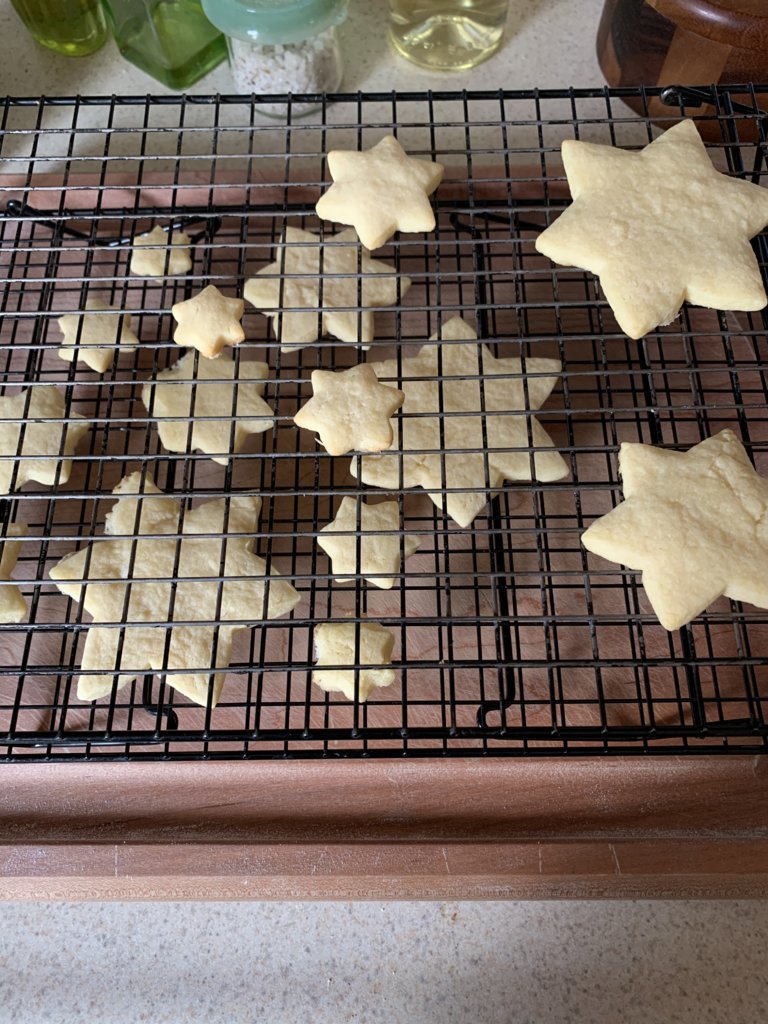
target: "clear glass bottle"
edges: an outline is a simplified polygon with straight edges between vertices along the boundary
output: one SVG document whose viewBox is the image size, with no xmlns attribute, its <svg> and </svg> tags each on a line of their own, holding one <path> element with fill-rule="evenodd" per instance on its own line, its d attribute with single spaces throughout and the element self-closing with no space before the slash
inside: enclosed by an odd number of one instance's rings
<svg viewBox="0 0 768 1024">
<path fill-rule="evenodd" d="M 12 0 L 12 4 L 30 33 L 37 42 L 48 48 L 68 56 L 86 56 L 95 52 L 102 46 L 107 37 L 107 28 L 100 0 Z"/>
<path fill-rule="evenodd" d="M 390 0 L 390 37 L 398 52 L 413 63 L 428 69 L 458 71 L 467 69 L 489 58 L 501 45 L 508 8 L 508 0 Z"/>
<path fill-rule="evenodd" d="M 244 94 L 319 93 L 334 92 L 340 88 L 343 70 L 336 28 L 347 15 L 348 0 L 202 0 L 207 17 L 226 35 L 232 74 L 236 90 Z M 270 116 L 285 117 L 288 112 L 286 103 L 274 103 L 257 105 L 257 110 Z M 292 104 L 291 116 L 307 114 L 318 108 L 319 104 Z"/>
<path fill-rule="evenodd" d="M 206 18 L 199 0 L 103 0 L 118 47 L 125 58 L 170 88 L 182 90 L 208 73 L 226 57 L 226 44 L 222 36 Z"/>
</svg>

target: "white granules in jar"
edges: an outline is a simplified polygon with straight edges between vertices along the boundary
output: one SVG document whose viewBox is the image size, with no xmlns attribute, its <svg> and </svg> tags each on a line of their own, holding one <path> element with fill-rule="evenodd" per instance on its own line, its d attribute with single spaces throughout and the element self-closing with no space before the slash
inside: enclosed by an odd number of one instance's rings
<svg viewBox="0 0 768 1024">
<path fill-rule="evenodd" d="M 333 27 L 316 36 L 297 43 L 261 45 L 231 37 L 228 39 L 232 74 L 238 91 L 249 94 L 299 93 L 332 92 L 339 88 L 341 81 L 341 59 L 335 27 Z M 259 112 L 279 117 L 287 116 L 287 105 L 282 102 L 258 105 Z M 291 105 L 292 113 L 299 115 L 308 113 L 317 108 L 318 104 L 304 104 Z"/>
</svg>

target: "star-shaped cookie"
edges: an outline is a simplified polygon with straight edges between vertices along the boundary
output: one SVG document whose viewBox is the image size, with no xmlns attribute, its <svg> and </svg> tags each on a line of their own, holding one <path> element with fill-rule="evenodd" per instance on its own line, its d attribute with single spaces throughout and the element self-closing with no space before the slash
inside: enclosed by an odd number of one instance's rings
<svg viewBox="0 0 768 1024">
<path fill-rule="evenodd" d="M 359 522 L 355 497 L 348 496 L 343 498 L 334 520 L 321 530 L 317 539 L 318 544 L 331 560 L 333 573 L 340 583 L 350 582 L 349 577 L 360 574 L 370 583 L 382 589 L 392 589 L 396 578 L 386 573 L 398 573 L 401 563 L 400 508 L 395 500 L 372 505 L 360 501 Z M 402 538 L 402 555 L 404 560 L 414 553 L 421 544 L 416 536 L 405 534 Z M 360 534 L 358 563 L 358 531 Z"/>
<path fill-rule="evenodd" d="M 390 665 L 394 641 L 394 634 L 377 622 L 357 623 L 323 623 L 316 628 L 314 636 L 315 640 L 316 666 L 312 675 L 313 682 L 325 692 L 340 692 L 350 701 L 355 700 L 355 665 L 382 666 Z M 358 681 L 359 701 L 365 701 L 376 688 L 389 686 L 395 681 L 395 669 L 370 667 L 358 669 Z M 320 666 L 336 666 L 325 670 Z"/>
<path fill-rule="evenodd" d="M 458 316 L 448 321 L 442 328 L 443 343 L 424 345 L 416 357 L 402 358 L 402 378 L 398 381 L 405 396 L 400 419 L 401 443 L 396 425 L 394 447 L 382 455 L 353 458 L 352 471 L 364 483 L 392 491 L 415 486 L 424 487 L 437 507 L 444 508 L 459 526 L 468 527 L 505 480 L 530 480 L 553 481 L 567 475 L 567 467 L 546 431 L 529 412 L 540 407 L 555 387 L 561 367 L 556 359 L 526 358 L 524 388 L 520 358 L 495 358 L 487 347 L 477 343 L 475 332 Z M 398 380 L 397 359 L 370 363 L 380 380 Z"/>
<path fill-rule="evenodd" d="M 354 230 L 346 230 L 321 242 L 318 234 L 288 226 L 283 237 L 284 252 L 245 283 L 244 298 L 271 318 L 282 347 L 298 349 L 315 342 L 321 334 L 330 335 L 344 342 L 358 343 L 366 350 L 374 337 L 374 308 L 392 305 L 405 295 L 412 283 L 407 276 L 399 276 L 389 264 L 374 259 L 360 246 Z"/>
<path fill-rule="evenodd" d="M 85 312 L 63 315 L 57 322 L 63 334 L 62 346 L 58 350 L 59 356 L 66 361 L 81 360 L 98 373 L 105 373 L 112 364 L 120 345 L 138 345 L 139 339 L 131 329 L 131 315 L 115 309 L 96 297 L 86 299 Z"/>
<path fill-rule="evenodd" d="M 230 455 L 239 451 L 249 435 L 269 430 L 274 424 L 273 411 L 261 397 L 269 371 L 266 363 L 240 361 L 238 366 L 230 353 L 224 350 L 217 359 L 208 359 L 191 349 L 175 365 L 158 373 L 154 381 L 147 382 L 142 389 L 141 398 L 150 415 L 157 420 L 158 433 L 165 448 L 174 452 L 203 451 L 219 464 L 227 465 Z M 232 399 L 236 388 L 236 404 Z"/>
<path fill-rule="evenodd" d="M 182 508 L 182 502 L 164 494 L 148 480 L 142 488 L 140 472 L 125 477 L 113 491 L 120 497 L 105 521 L 105 531 L 112 539 L 98 540 L 61 560 L 49 573 L 61 592 L 82 604 L 93 619 L 82 651 L 78 698 L 91 701 L 112 691 L 114 673 L 119 673 L 118 687 L 145 673 L 167 671 L 167 683 L 200 705 L 217 704 L 231 655 L 233 635 L 266 618 L 273 619 L 289 612 L 299 600 L 299 593 L 273 570 L 266 590 L 266 562 L 251 552 L 261 504 L 259 498 L 238 495 L 208 501 L 191 510 Z"/>
<path fill-rule="evenodd" d="M 181 230 L 172 230 L 169 247 L 169 235 L 159 224 L 149 232 L 139 235 L 134 239 L 130 261 L 130 273 L 142 276 L 175 276 L 187 273 L 193 267 L 189 249 L 191 237 Z"/>
<path fill-rule="evenodd" d="M 37 385 L 12 397 L 0 397 L 0 495 L 8 495 L 12 488 L 17 491 L 28 481 L 32 480 L 48 486 L 64 485 L 70 477 L 72 463 L 70 457 L 82 436 L 90 429 L 90 423 L 76 413 L 66 415 L 64 394 L 53 385 Z M 20 449 L 20 436 L 23 428 L 23 436 Z"/>
<path fill-rule="evenodd" d="M 363 245 L 371 250 L 381 247 L 397 230 L 405 232 L 429 232 L 435 228 L 435 217 L 429 198 L 441 182 L 445 168 L 440 163 L 409 157 L 394 136 L 386 136 L 367 152 L 336 150 L 328 153 L 328 168 L 334 183 L 320 198 L 315 208 L 320 217 L 354 227 Z"/>
<path fill-rule="evenodd" d="M 651 605 L 663 627 L 674 631 L 691 621 L 720 596 L 768 608 L 768 480 L 757 475 L 739 439 L 729 430 L 724 430 L 682 454 L 636 443 L 621 444 L 619 459 L 624 501 L 591 525 L 581 538 L 588 551 L 642 572 L 642 582 Z"/>
<path fill-rule="evenodd" d="M 10 523 L 6 529 L 4 539 L 0 540 L 2 553 L 0 557 L 0 579 L 5 585 L 0 586 L 0 623 L 8 624 L 21 622 L 25 618 L 27 611 L 26 603 L 19 587 L 11 582 L 13 572 L 19 556 L 21 545 L 19 538 L 27 535 L 27 528 L 25 524 L 17 523 Z"/>
<path fill-rule="evenodd" d="M 195 348 L 208 358 L 216 358 L 225 346 L 235 346 L 244 340 L 245 335 L 240 322 L 244 312 L 244 303 L 242 299 L 230 298 L 222 294 L 216 286 L 209 285 L 190 299 L 172 305 L 172 314 L 178 325 L 173 336 L 177 344 Z"/>
<path fill-rule="evenodd" d="M 758 310 L 767 303 L 758 263 L 748 241 L 768 224 L 768 189 L 716 172 L 694 123 L 686 119 L 664 133 L 638 153 L 569 139 L 562 144 L 562 157 L 574 202 L 536 240 L 536 249 L 557 263 L 582 268 L 599 276 L 602 288 L 622 330 L 635 339 L 674 319 L 684 301 L 715 309 Z"/>
<path fill-rule="evenodd" d="M 314 370 L 311 375 L 313 397 L 300 408 L 294 417 L 294 421 L 299 427 L 316 431 L 322 444 L 332 456 L 341 456 L 353 450 L 367 452 L 378 452 L 390 447 L 393 440 L 393 431 L 390 417 L 403 403 L 404 393 L 396 388 L 380 383 L 371 364 L 360 364 L 347 370 L 338 372 Z"/>
</svg>

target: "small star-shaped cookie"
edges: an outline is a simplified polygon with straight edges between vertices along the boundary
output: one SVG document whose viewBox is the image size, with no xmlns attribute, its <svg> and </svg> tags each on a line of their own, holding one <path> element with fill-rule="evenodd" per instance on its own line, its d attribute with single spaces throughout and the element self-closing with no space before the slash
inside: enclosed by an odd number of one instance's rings
<svg viewBox="0 0 768 1024">
<path fill-rule="evenodd" d="M 0 558 L 0 579 L 5 585 L 0 586 L 0 623 L 8 624 L 21 622 L 25 618 L 27 611 L 26 603 L 18 586 L 10 582 L 20 553 L 21 543 L 17 538 L 25 536 L 27 532 L 26 524 L 12 523 L 7 526 L 4 539 L 0 540 L 2 551 Z"/>
<path fill-rule="evenodd" d="M 334 520 L 322 529 L 316 541 L 331 559 L 333 573 L 340 583 L 350 582 L 349 577 L 360 574 L 369 582 L 382 589 L 392 589 L 396 579 L 384 573 L 398 573 L 401 561 L 400 515 L 397 501 L 388 501 L 373 506 L 361 501 L 358 526 L 357 503 L 355 497 L 347 496 L 342 501 Z M 421 544 L 416 536 L 405 534 L 402 539 L 404 560 L 414 553 Z M 359 546 L 360 557 L 358 562 L 358 532 L 360 533 Z"/>
<path fill-rule="evenodd" d="M 64 337 L 58 355 L 66 361 L 81 360 L 98 373 L 104 373 L 111 366 L 120 345 L 138 345 L 139 339 L 131 329 L 131 315 L 115 309 L 96 297 L 86 299 L 85 312 L 64 315 L 57 320 Z"/>
<path fill-rule="evenodd" d="M 378 452 L 390 447 L 394 438 L 390 417 L 403 403 L 404 393 L 396 388 L 380 383 L 371 364 L 360 364 L 347 370 L 338 372 L 314 370 L 311 375 L 313 397 L 300 408 L 294 417 L 294 422 L 301 428 L 316 431 L 322 444 L 332 456 L 341 456 L 353 450 L 367 452 Z"/>
<path fill-rule="evenodd" d="M 536 249 L 557 263 L 582 268 L 599 276 L 602 288 L 621 328 L 633 339 L 675 319 L 684 301 L 715 309 L 758 310 L 767 303 L 758 263 L 748 241 L 768 224 L 768 189 L 716 172 L 694 123 L 688 119 L 671 128 L 638 153 L 567 139 L 561 148 L 573 202 L 536 240 Z"/>
<path fill-rule="evenodd" d="M 66 414 L 64 394 L 53 385 L 36 385 L 12 397 L 0 397 L 0 495 L 8 495 L 12 488 L 17 491 L 28 481 L 32 480 L 48 486 L 63 485 L 68 481 L 72 468 L 71 456 L 80 439 L 90 428 L 90 423 L 76 413 Z M 22 427 L 23 439 L 19 450 Z"/>
<path fill-rule="evenodd" d="M 394 641 L 394 634 L 377 622 L 356 623 L 323 623 L 316 628 L 314 636 L 315 642 L 316 666 L 312 674 L 313 682 L 326 692 L 341 692 L 350 702 L 355 699 L 355 666 L 385 666 L 390 664 Z M 376 688 L 390 686 L 394 681 L 396 673 L 393 668 L 358 668 L 358 681 L 359 701 L 365 701 Z M 325 670 L 320 666 L 337 666 Z"/>
<path fill-rule="evenodd" d="M 398 276 L 392 266 L 372 258 L 359 244 L 355 231 L 350 229 L 321 241 L 318 234 L 288 226 L 283 237 L 284 253 L 245 283 L 244 298 L 269 316 L 284 348 L 301 348 L 316 341 L 321 333 L 368 348 L 374 337 L 374 308 L 392 305 L 405 295 L 412 283 L 407 276 Z"/>
<path fill-rule="evenodd" d="M 328 168 L 334 183 L 321 197 L 315 206 L 319 217 L 354 227 L 363 245 L 371 250 L 381 247 L 397 230 L 405 232 L 428 232 L 435 228 L 435 218 L 429 198 L 443 179 L 444 167 L 436 162 L 409 157 L 394 136 L 386 136 L 371 149 L 363 152 L 339 150 L 328 152 Z"/>
<path fill-rule="evenodd" d="M 212 707 L 218 702 L 236 633 L 262 620 L 276 618 L 290 611 L 300 599 L 296 590 L 273 570 L 266 591 L 266 562 L 251 552 L 261 504 L 257 497 L 236 495 L 208 501 L 182 513 L 182 502 L 164 494 L 148 480 L 142 488 L 141 472 L 126 476 L 113 491 L 120 497 L 106 519 L 105 532 L 113 539 L 98 540 L 61 560 L 49 573 L 61 592 L 82 604 L 93 618 L 81 657 L 78 698 L 90 701 L 111 692 L 116 672 L 120 688 L 144 672 L 168 672 L 167 683 L 199 704 L 207 706 L 210 690 Z"/>
<path fill-rule="evenodd" d="M 190 299 L 172 305 L 172 314 L 178 325 L 173 336 L 177 344 L 195 348 L 208 358 L 216 358 L 225 346 L 235 346 L 244 340 L 245 335 L 240 322 L 244 312 L 244 303 L 242 299 L 230 298 L 222 294 L 216 286 L 209 285 Z"/>
<path fill-rule="evenodd" d="M 189 249 L 191 237 L 181 230 L 172 230 L 169 247 L 169 234 L 165 232 L 161 226 L 157 225 L 149 232 L 139 235 L 134 239 L 130 261 L 130 273 L 142 276 L 175 276 L 187 273 L 193 267 Z"/>
<path fill-rule="evenodd" d="M 156 418 L 160 439 L 167 450 L 182 453 L 198 449 L 210 455 L 214 462 L 226 466 L 230 455 L 239 451 L 249 435 L 267 431 L 274 423 L 273 411 L 261 397 L 269 371 L 266 363 L 240 361 L 238 366 L 231 354 L 224 350 L 216 360 L 205 358 L 191 349 L 175 365 L 158 373 L 154 381 L 146 382 L 140 397 L 152 417 Z M 236 405 L 232 402 L 236 388 Z"/>
<path fill-rule="evenodd" d="M 402 452 L 394 452 L 400 444 L 396 428 L 394 447 L 384 454 L 353 459 L 351 470 L 363 483 L 394 491 L 404 487 L 423 486 L 437 507 L 444 508 L 460 527 L 468 527 L 505 480 L 531 480 L 532 466 L 536 480 L 557 481 L 567 474 L 567 467 L 544 428 L 526 411 L 538 409 L 553 390 L 562 366 L 556 359 L 527 358 L 525 364 L 526 383 L 524 388 L 520 358 L 495 358 L 487 347 L 477 343 L 475 332 L 458 316 L 448 321 L 442 328 L 442 344 L 423 345 L 416 357 L 403 358 L 400 385 L 405 396 L 401 414 Z M 398 379 L 397 359 L 370 363 L 380 380 Z M 534 454 L 529 450 L 529 428 Z"/>
<path fill-rule="evenodd" d="M 731 430 L 723 430 L 682 454 L 636 443 L 623 443 L 620 448 L 619 463 L 625 500 L 610 512 L 594 522 L 581 537 L 588 551 L 642 572 L 642 582 L 650 603 L 664 628 L 674 631 L 691 621 L 721 595 L 768 609 L 768 480 L 757 475 L 740 441 Z"/>
</svg>

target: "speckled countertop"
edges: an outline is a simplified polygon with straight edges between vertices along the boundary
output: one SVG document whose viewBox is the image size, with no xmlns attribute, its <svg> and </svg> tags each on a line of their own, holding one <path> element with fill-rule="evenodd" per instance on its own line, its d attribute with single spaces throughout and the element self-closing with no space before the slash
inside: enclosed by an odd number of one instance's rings
<svg viewBox="0 0 768 1024">
<path fill-rule="evenodd" d="M 0 904 L 0 1024 L 93 1024 L 219 1024 L 303 1022 L 417 1024 L 549 1024 L 658 1022 L 662 1024 L 762 1024 L 768 1017 L 764 961 L 768 938 L 768 905 L 759 903 L 699 902 L 654 903 L 619 901 L 607 903 L 174 904 Z M 595 86 L 603 83 L 594 55 L 594 37 L 602 0 L 511 0 L 510 23 L 503 49 L 490 61 L 459 77 L 424 72 L 395 57 L 384 44 L 386 0 L 352 0 L 352 13 L 343 30 L 348 90 Z M 29 40 L 7 2 L 0 5 L 0 92 L 19 96 L 166 92 L 158 83 L 122 61 L 111 43 L 91 59 L 69 60 L 44 51 Z M 197 94 L 233 90 L 225 65 L 192 88 Z"/>
<path fill-rule="evenodd" d="M 762 1024 L 768 1016 L 764 962 L 768 933 L 766 904 L 741 902 L 685 903 L 381 903 L 7 905 L 0 910 L 0 1021 L 18 1024 L 305 1024 L 636 1024 Z"/>
</svg>

